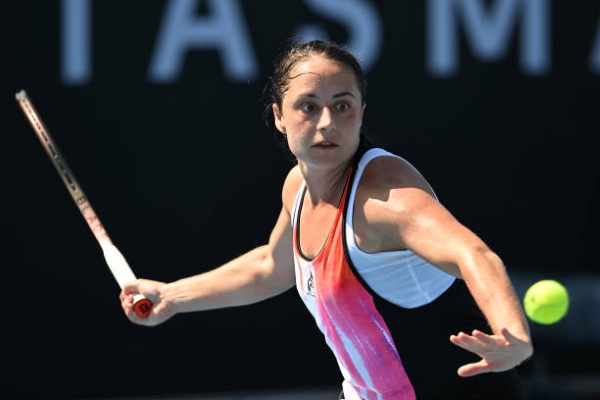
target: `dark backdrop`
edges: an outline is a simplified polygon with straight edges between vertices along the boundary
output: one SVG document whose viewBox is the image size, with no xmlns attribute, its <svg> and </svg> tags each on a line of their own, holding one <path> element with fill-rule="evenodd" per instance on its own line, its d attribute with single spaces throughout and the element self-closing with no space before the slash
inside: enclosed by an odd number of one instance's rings
<svg viewBox="0 0 600 400">
<path fill-rule="evenodd" d="M 70 2 L 2 1 L 2 66 L 0 100 L 2 104 L 2 247 L 3 287 L 0 293 L 2 317 L 0 391 L 17 398 L 80 397 L 336 385 L 341 380 L 333 358 L 294 291 L 250 307 L 178 316 L 162 326 L 148 329 L 130 324 L 122 313 L 118 299 L 119 288 L 106 267 L 101 252 L 13 98 L 16 91 L 27 90 L 111 236 L 139 276 L 168 281 L 207 270 L 266 241 L 280 206 L 280 186 L 292 161 L 276 146 L 275 133 L 261 123 L 261 95 L 276 49 L 302 25 L 314 22 L 333 39 L 343 43 L 357 39 L 347 21 L 337 20 L 303 1 L 231 1 L 239 6 L 258 69 L 253 76 L 238 82 L 226 76 L 219 52 L 214 49 L 188 49 L 181 72 L 169 82 L 153 82 L 148 72 L 165 11 L 173 2 L 117 1 L 90 1 L 91 40 L 89 76 L 78 82 L 64 77 L 61 13 Z M 600 16 L 600 3 L 536 1 L 547 6 L 549 59 L 541 71 L 522 67 L 523 33 L 530 26 L 517 16 L 505 49 L 487 58 L 474 49 L 473 36 L 462 21 L 457 33 L 459 66 L 447 76 L 438 76 L 429 68 L 430 11 L 441 4 L 436 1 L 387 2 L 363 0 L 339 4 L 339 14 L 360 3 L 373 13 L 381 35 L 367 75 L 369 82 L 365 128 L 418 167 L 432 183 L 444 204 L 503 257 L 512 275 L 563 278 L 575 276 L 597 278 L 597 145 L 600 62 L 593 63 Z M 561 356 L 556 364 L 564 366 L 568 355 L 579 357 L 575 369 L 595 372 L 590 355 L 600 349 L 594 341 L 578 343 L 554 338 L 539 345 Z M 194 16 L 211 16 L 213 1 L 198 1 Z M 511 5 L 510 1 L 476 1 L 493 16 L 493 4 Z M 584 329 L 590 321 L 573 319 L 570 329 Z"/>
</svg>

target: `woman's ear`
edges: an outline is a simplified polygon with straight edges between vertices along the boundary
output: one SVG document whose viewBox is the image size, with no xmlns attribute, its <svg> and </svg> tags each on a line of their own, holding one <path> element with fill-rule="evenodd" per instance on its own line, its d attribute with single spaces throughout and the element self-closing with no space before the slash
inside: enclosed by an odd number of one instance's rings
<svg viewBox="0 0 600 400">
<path fill-rule="evenodd" d="M 272 106 L 272 107 L 274 118 L 276 128 L 282 133 L 284 134 L 286 133 L 285 128 L 283 121 L 283 117 L 281 111 L 280 113 L 279 107 L 275 102 Z"/>
</svg>

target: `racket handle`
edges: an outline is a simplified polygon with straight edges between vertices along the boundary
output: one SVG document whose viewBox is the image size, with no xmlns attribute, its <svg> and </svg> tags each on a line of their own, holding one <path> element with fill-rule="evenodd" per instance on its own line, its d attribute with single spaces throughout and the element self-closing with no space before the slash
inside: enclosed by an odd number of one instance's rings
<svg viewBox="0 0 600 400">
<path fill-rule="evenodd" d="M 140 294 L 135 294 L 133 298 L 133 310 L 138 317 L 143 318 L 147 317 L 150 313 L 152 309 L 153 305 L 151 301 L 144 296 Z"/>
<path fill-rule="evenodd" d="M 136 280 L 136 278 L 125 258 L 115 245 L 104 243 L 103 248 L 104 257 L 115 279 L 121 288 L 128 282 Z M 135 294 L 133 300 L 133 309 L 136 315 L 142 318 L 147 317 L 150 313 L 153 306 L 150 300 L 140 294 Z"/>
</svg>

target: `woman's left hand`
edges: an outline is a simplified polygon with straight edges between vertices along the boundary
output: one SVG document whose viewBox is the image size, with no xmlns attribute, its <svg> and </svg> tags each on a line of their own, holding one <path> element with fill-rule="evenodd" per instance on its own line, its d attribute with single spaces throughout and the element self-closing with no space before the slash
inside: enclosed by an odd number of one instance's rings
<svg viewBox="0 0 600 400">
<path fill-rule="evenodd" d="M 499 372 L 511 369 L 519 365 L 532 356 L 533 352 L 533 348 L 530 342 L 524 341 L 514 336 L 506 328 L 502 328 L 499 335 L 490 335 L 475 329 L 470 336 L 462 331 L 456 335 L 450 335 L 450 342 L 481 357 L 480 361 L 461 366 L 458 370 L 458 375 L 466 377 L 489 372 Z"/>
</svg>

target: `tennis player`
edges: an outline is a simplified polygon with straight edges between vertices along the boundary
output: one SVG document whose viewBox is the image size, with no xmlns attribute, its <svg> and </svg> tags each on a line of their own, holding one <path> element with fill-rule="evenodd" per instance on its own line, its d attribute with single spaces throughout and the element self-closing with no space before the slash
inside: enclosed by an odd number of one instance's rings
<svg viewBox="0 0 600 400">
<path fill-rule="evenodd" d="M 288 47 L 278 59 L 268 87 L 268 114 L 297 161 L 286 177 L 282 190 L 282 208 L 267 244 L 254 249 L 213 270 L 169 283 L 140 279 L 125 285 L 120 296 L 125 315 L 134 323 L 151 326 L 159 324 L 180 313 L 251 304 L 275 296 L 295 286 L 337 360 L 343 378 L 341 398 L 349 400 L 370 399 L 523 399 L 526 395 L 515 368 L 534 353 L 528 324 L 502 260 L 476 235 L 462 224 L 441 204 L 425 178 L 406 160 L 370 143 L 361 130 L 365 107 L 366 84 L 359 61 L 348 51 L 335 43 L 312 41 Z M 143 294 L 155 304 L 149 318 L 137 318 L 131 307 L 134 292 Z"/>
</svg>

